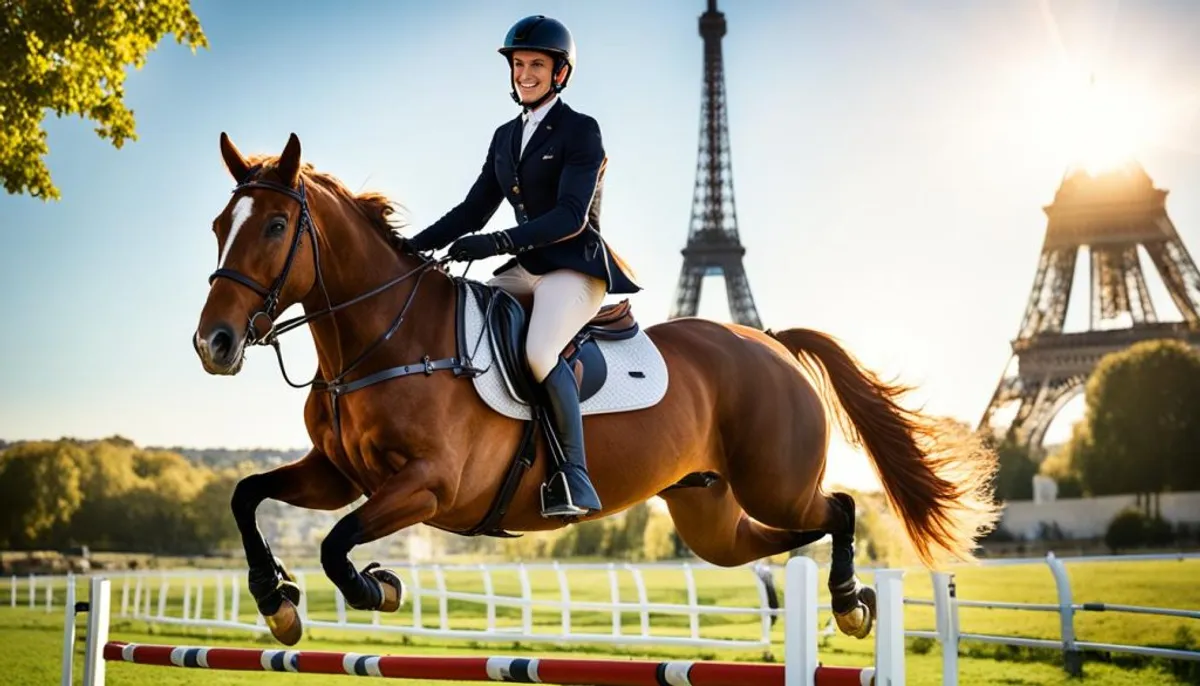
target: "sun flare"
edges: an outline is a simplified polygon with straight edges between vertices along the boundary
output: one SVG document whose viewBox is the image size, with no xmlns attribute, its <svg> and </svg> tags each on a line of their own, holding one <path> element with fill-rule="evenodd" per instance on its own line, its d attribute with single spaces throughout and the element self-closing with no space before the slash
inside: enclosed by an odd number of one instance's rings
<svg viewBox="0 0 1200 686">
<path fill-rule="evenodd" d="M 1155 142 L 1164 124 L 1164 111 L 1144 84 L 1107 77 L 1077 69 L 1062 68 L 1042 85 L 1039 99 L 1044 107 L 1045 127 L 1042 132 L 1043 142 L 1068 167 L 1080 167 L 1093 174 L 1118 167 L 1143 156 Z"/>
</svg>

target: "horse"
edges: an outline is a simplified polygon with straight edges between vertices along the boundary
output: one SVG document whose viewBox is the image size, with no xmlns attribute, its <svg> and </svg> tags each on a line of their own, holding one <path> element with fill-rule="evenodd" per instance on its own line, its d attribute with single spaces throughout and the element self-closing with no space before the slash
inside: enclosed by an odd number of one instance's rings
<svg viewBox="0 0 1200 686">
<path fill-rule="evenodd" d="M 665 502 L 678 535 L 697 557 L 726 568 L 797 550 L 830 534 L 832 559 L 828 582 L 837 626 L 858 639 L 869 635 L 875 613 L 873 590 L 859 581 L 854 564 L 855 500 L 848 494 L 822 488 L 831 426 L 837 423 L 852 444 L 865 449 L 916 556 L 929 568 L 948 560 L 973 561 L 976 541 L 993 527 L 999 513 L 991 491 L 997 460 L 981 439 L 960 426 L 900 404 L 912 387 L 879 379 L 829 334 L 811 329 L 764 330 L 694 317 L 671 319 L 639 330 L 659 356 L 668 380 L 659 399 L 637 408 L 584 416 L 589 472 L 605 509 L 574 520 L 541 517 L 538 492 L 553 467 L 552 441 L 529 436 L 529 422 L 495 411 L 471 381 L 480 371 L 460 357 L 464 283 L 479 291 L 480 284 L 451 274 L 446 262 L 408 247 L 392 201 L 380 192 L 351 193 L 337 178 L 301 159 L 300 140 L 293 132 L 280 154 L 244 156 L 224 131 L 220 134 L 220 155 L 236 185 L 212 225 L 219 256 L 193 338 L 193 348 L 207 374 L 237 375 L 250 345 L 278 346 L 281 333 L 307 326 L 316 347 L 317 368 L 308 384 L 294 383 L 278 356 L 283 378 L 295 388 L 310 386 L 302 415 L 313 447 L 296 461 L 238 479 L 229 501 L 248 564 L 248 587 L 276 640 L 292 646 L 302 637 L 298 585 L 256 526 L 255 509 L 268 497 L 299 508 L 333 511 L 366 499 L 337 521 L 320 545 L 321 568 L 355 610 L 395 612 L 403 605 L 404 587 L 397 574 L 373 562 L 358 570 L 347 556 L 353 548 L 419 524 L 466 535 L 543 531 L 612 515 L 658 495 Z M 277 315 L 298 303 L 304 314 L 282 322 Z"/>
</svg>

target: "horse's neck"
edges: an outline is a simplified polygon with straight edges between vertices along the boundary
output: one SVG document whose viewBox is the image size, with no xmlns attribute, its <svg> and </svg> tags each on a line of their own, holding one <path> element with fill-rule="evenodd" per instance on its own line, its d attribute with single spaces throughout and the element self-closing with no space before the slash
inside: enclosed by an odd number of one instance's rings
<svg viewBox="0 0 1200 686">
<path fill-rule="evenodd" d="M 349 380 L 387 367 L 418 362 L 426 354 L 434 355 L 444 334 L 443 319 L 447 311 L 454 312 L 447 278 L 431 269 L 416 271 L 420 264 L 416 258 L 400 254 L 355 212 L 322 211 L 320 203 L 311 207 L 318 228 L 321 277 L 325 289 L 317 282 L 303 302 L 304 311 L 311 314 L 353 299 L 405 274 L 411 275 L 382 292 L 337 312 L 317 318 L 311 324 L 322 378 L 329 379 L 341 373 L 389 330 L 403 311 L 405 317 L 399 328 L 354 369 Z"/>
</svg>

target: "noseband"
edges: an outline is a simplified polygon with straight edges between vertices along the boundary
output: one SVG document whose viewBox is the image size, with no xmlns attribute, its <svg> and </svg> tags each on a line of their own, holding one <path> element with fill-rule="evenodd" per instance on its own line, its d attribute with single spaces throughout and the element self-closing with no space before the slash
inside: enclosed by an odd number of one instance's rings
<svg viewBox="0 0 1200 686">
<path fill-rule="evenodd" d="M 316 227 L 308 205 L 303 180 L 298 181 L 297 190 L 280 184 L 253 178 L 260 167 L 254 167 L 249 171 L 245 180 L 232 189 L 235 194 L 246 189 L 260 188 L 282 193 L 298 202 L 300 211 L 296 229 L 283 269 L 269 288 L 236 270 L 222 267 L 214 271 L 209 278 L 210 287 L 218 278 L 228 279 L 248 288 L 264 298 L 262 306 L 249 317 L 246 345 L 271 345 L 275 350 L 281 372 L 286 382 L 294 388 L 302 388 L 310 385 L 330 393 L 332 397 L 334 430 L 338 429 L 338 396 L 386 380 L 416 373 L 431 374 L 436 371 L 450 370 L 458 374 L 476 375 L 482 371 L 456 357 L 433 360 L 427 355 L 417 363 L 382 370 L 351 382 L 345 382 L 347 375 L 396 332 L 413 303 L 422 278 L 430 271 L 443 265 L 450 258 L 426 259 L 418 266 L 368 291 L 336 305 L 332 305 L 322 277 Z M 417 279 L 402 308 L 388 329 L 338 374 L 329 380 L 323 381 L 316 377 L 304 384 L 296 384 L 288 377 L 281 354 L 278 337 L 286 332 L 379 294 L 416 275 Z M 293 318 L 277 324 L 274 320 L 282 292 L 304 236 L 308 232 L 312 244 L 315 276 L 326 302 L 325 309 Z M 254 323 L 261 317 L 266 317 L 269 327 L 267 332 L 259 337 Z"/>
</svg>

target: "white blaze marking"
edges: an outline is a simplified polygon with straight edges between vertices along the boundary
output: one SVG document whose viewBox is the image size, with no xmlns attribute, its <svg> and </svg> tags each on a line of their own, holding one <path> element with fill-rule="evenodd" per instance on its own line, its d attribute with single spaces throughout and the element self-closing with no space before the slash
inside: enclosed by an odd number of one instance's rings
<svg viewBox="0 0 1200 686">
<path fill-rule="evenodd" d="M 252 214 L 253 204 L 253 198 L 246 196 L 242 196 L 235 204 L 232 210 L 232 226 L 227 240 L 223 248 L 219 261 L 218 268 L 224 267 L 228 255 L 241 227 Z"/>
</svg>

